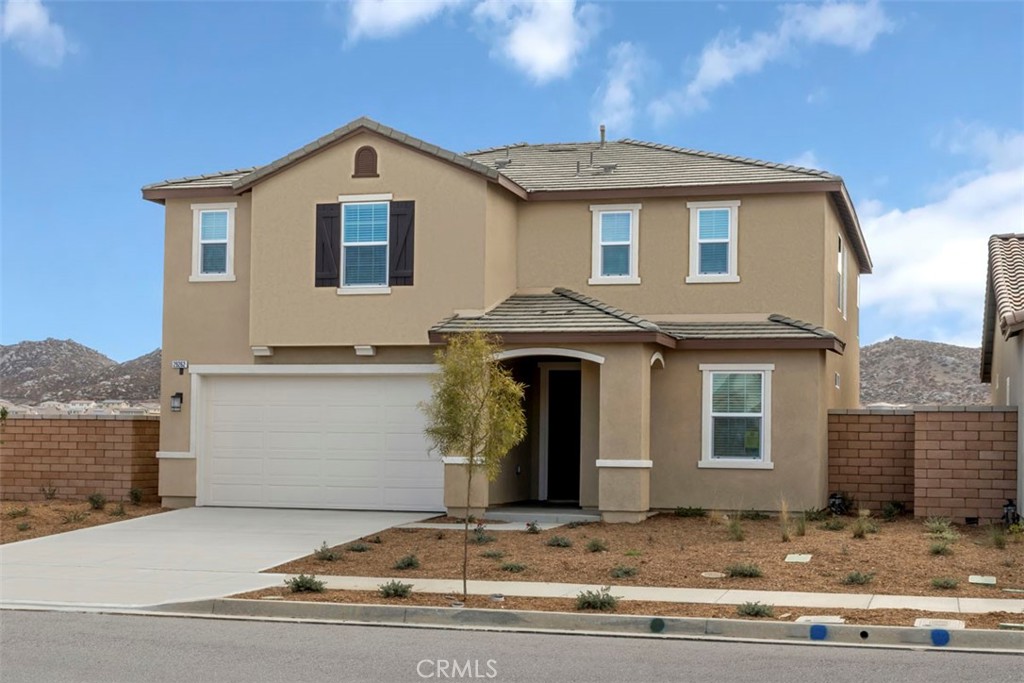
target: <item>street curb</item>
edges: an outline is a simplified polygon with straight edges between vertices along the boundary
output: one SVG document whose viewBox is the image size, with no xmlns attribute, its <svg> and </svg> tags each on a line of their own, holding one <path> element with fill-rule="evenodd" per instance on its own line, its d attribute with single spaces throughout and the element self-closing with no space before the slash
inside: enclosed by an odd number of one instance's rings
<svg viewBox="0 0 1024 683">
<path fill-rule="evenodd" d="M 655 617 L 591 613 L 587 614 L 539 611 L 353 604 L 252 600 L 226 598 L 157 606 L 149 611 L 210 616 L 309 620 L 396 626 L 537 632 L 583 633 L 597 635 L 769 641 L 810 644 L 929 648 L 1024 654 L 1024 632 L 975 629 L 954 630 L 908 627 L 835 624 L 804 624 L 711 618 Z"/>
</svg>

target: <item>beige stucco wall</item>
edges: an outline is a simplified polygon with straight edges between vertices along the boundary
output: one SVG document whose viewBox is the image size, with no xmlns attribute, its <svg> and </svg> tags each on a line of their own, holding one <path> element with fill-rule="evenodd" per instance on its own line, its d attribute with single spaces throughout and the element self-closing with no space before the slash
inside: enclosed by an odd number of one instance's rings
<svg viewBox="0 0 1024 683">
<path fill-rule="evenodd" d="M 708 197 L 647 199 L 627 202 L 641 204 L 639 223 L 639 263 L 640 285 L 587 285 L 592 273 L 592 204 L 617 202 L 568 201 L 523 203 L 519 208 L 518 283 L 520 288 L 564 286 L 640 315 L 739 313 L 766 314 L 775 312 L 810 321 L 821 320 L 823 294 L 821 276 L 824 193 L 785 195 L 754 195 L 719 198 L 741 200 L 738 217 L 738 253 L 740 283 L 686 284 L 689 267 L 689 201 L 708 201 Z"/>
<path fill-rule="evenodd" d="M 781 498 L 785 498 L 792 510 L 823 506 L 827 495 L 827 420 L 820 396 L 822 351 L 763 351 L 759 352 L 665 352 L 666 368 L 655 371 L 652 396 L 651 503 L 652 508 L 674 508 L 680 506 L 698 506 L 710 509 L 778 509 Z M 772 378 L 771 457 L 775 465 L 773 470 L 713 469 L 698 468 L 701 452 L 701 404 L 702 374 L 698 366 L 703 363 L 770 363 L 775 365 Z"/>
<path fill-rule="evenodd" d="M 428 328 L 458 309 L 478 310 L 484 307 L 485 219 L 487 204 L 487 180 L 370 133 L 362 133 L 309 158 L 253 187 L 252 283 L 250 344 L 267 346 L 386 345 L 425 344 Z M 334 287 L 314 287 L 315 204 L 337 202 L 339 195 L 392 194 L 395 200 L 415 200 L 415 286 L 393 287 L 389 295 L 340 296 Z M 354 152 L 367 143 L 377 149 L 379 178 L 352 178 Z"/>
<path fill-rule="evenodd" d="M 852 243 L 842 225 L 832 201 L 825 199 L 823 205 L 825 229 L 823 233 L 823 279 L 825 291 L 823 307 L 822 325 L 833 332 L 847 344 L 843 355 L 827 354 L 825 366 L 825 399 L 829 408 L 855 408 L 860 406 L 859 331 L 859 309 L 858 304 L 859 266 L 852 247 Z M 838 238 L 842 234 L 846 252 L 847 282 L 845 317 L 837 304 L 837 289 L 838 281 L 837 260 Z M 840 376 L 840 389 L 835 389 L 834 376 L 838 372 Z"/>
<path fill-rule="evenodd" d="M 518 200 L 506 191 L 493 185 L 488 185 L 486 199 L 485 244 L 484 297 L 484 308 L 490 308 L 504 300 L 515 291 L 517 284 L 517 269 L 516 265 L 518 225 Z"/>
<path fill-rule="evenodd" d="M 993 405 L 1002 406 L 1013 406 L 1022 404 L 1021 398 L 1024 380 L 1024 368 L 1021 361 L 1022 339 L 1021 335 L 1005 340 L 997 327 L 994 335 L 991 377 L 991 398 Z"/>
<path fill-rule="evenodd" d="M 598 504 L 598 473 L 595 462 L 599 458 L 600 418 L 600 400 L 601 366 L 595 363 L 584 361 L 581 365 L 581 430 L 580 505 L 585 508 L 596 508 Z"/>
</svg>

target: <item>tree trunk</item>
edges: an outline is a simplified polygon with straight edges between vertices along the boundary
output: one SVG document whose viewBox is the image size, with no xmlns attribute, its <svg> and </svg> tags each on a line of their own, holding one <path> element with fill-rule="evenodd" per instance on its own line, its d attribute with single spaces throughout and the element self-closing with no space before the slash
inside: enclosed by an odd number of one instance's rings
<svg viewBox="0 0 1024 683">
<path fill-rule="evenodd" d="M 472 456 L 470 456 L 467 466 L 467 481 L 466 504 L 464 515 L 464 551 L 462 572 L 463 584 L 463 601 L 467 600 L 468 590 L 468 557 L 470 504 L 471 499 L 473 467 Z"/>
</svg>

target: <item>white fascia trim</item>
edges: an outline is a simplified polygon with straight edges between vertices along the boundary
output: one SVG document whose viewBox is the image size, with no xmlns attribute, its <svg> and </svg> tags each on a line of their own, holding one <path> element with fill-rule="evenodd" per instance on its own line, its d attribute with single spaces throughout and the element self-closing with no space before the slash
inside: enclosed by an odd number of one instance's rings
<svg viewBox="0 0 1024 683">
<path fill-rule="evenodd" d="M 592 274 L 588 281 L 589 285 L 640 285 L 639 268 L 639 214 L 642 204 L 617 204 L 597 205 L 589 205 L 592 213 Z M 630 274 L 626 276 L 601 276 L 601 267 L 600 215 L 606 212 L 631 212 L 630 233 Z"/>
<path fill-rule="evenodd" d="M 379 194 L 342 195 L 338 195 L 338 201 L 342 203 L 378 202 L 388 201 L 392 201 L 393 197 L 393 193 L 383 193 Z"/>
<path fill-rule="evenodd" d="M 440 371 L 436 364 L 350 364 L 346 365 L 332 364 L 322 365 L 193 365 L 188 369 L 192 375 L 279 375 L 334 376 L 353 375 L 431 375 Z"/>
<path fill-rule="evenodd" d="M 637 285 L 641 284 L 641 279 L 638 277 L 625 277 L 621 276 L 611 277 L 602 277 L 601 276 L 588 278 L 588 285 Z"/>
<path fill-rule="evenodd" d="M 388 286 L 348 286 L 344 287 L 340 287 L 336 290 L 338 295 L 386 295 L 391 293 L 391 288 Z"/>
<path fill-rule="evenodd" d="M 187 451 L 182 452 L 180 451 L 157 451 L 155 456 L 159 459 L 195 459 L 195 454 Z"/>
<path fill-rule="evenodd" d="M 717 469 L 743 469 L 770 470 L 774 470 L 774 463 L 769 461 L 728 461 L 727 460 L 701 460 L 697 462 L 698 468 Z"/>
<path fill-rule="evenodd" d="M 741 281 L 738 274 L 738 209 L 741 204 L 741 200 L 686 202 L 689 210 L 689 273 L 685 280 L 687 284 L 708 283 L 732 283 Z M 729 209 L 730 213 L 729 254 L 729 264 L 730 272 L 722 274 L 699 274 L 699 210 L 704 209 Z"/>
<path fill-rule="evenodd" d="M 198 275 L 191 275 L 189 278 L 189 282 L 232 282 L 236 281 L 236 277 L 234 275 L 220 274 L 200 274 Z"/>
<path fill-rule="evenodd" d="M 742 372 L 765 371 L 774 371 L 774 364 L 701 364 L 698 366 L 700 371 L 729 371 Z"/>
<path fill-rule="evenodd" d="M 598 459 L 595 464 L 599 468 L 615 468 L 638 469 L 649 469 L 653 467 L 653 461 L 649 460 L 625 459 Z"/>
<path fill-rule="evenodd" d="M 190 204 L 193 212 L 192 259 L 192 270 L 188 282 L 231 282 L 236 280 L 234 272 L 235 220 L 237 202 L 224 202 L 220 203 L 200 203 Z M 201 215 L 202 211 L 228 211 L 228 228 L 226 258 L 226 272 L 205 274 L 200 272 L 201 266 Z"/>
<path fill-rule="evenodd" d="M 533 356 L 554 356 L 575 358 L 601 364 L 605 363 L 605 357 L 596 354 L 570 349 L 547 347 L 535 347 L 529 348 L 505 350 L 494 355 L 495 359 L 502 360 Z"/>
</svg>

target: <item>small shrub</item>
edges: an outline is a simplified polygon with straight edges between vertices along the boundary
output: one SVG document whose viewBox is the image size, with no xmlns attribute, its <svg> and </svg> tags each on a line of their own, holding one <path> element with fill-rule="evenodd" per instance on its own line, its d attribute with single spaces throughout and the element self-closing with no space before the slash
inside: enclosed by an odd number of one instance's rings
<svg viewBox="0 0 1024 683">
<path fill-rule="evenodd" d="M 902 515 L 906 512 L 906 507 L 904 503 L 894 500 L 883 505 L 882 510 L 883 519 L 887 522 L 892 522 Z"/>
<path fill-rule="evenodd" d="M 701 507 L 677 507 L 674 512 L 675 516 L 686 518 L 703 518 L 707 516 L 707 511 Z"/>
<path fill-rule="evenodd" d="M 25 507 L 9 510 L 6 514 L 7 518 L 14 519 L 24 517 L 29 515 L 29 509 L 26 505 Z"/>
<path fill-rule="evenodd" d="M 940 577 L 931 579 L 931 584 L 933 588 L 947 590 L 956 588 L 958 584 L 958 580 L 951 577 Z"/>
<path fill-rule="evenodd" d="M 744 563 L 742 564 L 735 564 L 731 565 L 726 568 L 726 573 L 729 577 L 750 578 L 762 577 L 762 572 L 757 565 L 750 563 Z"/>
<path fill-rule="evenodd" d="M 1024 536 L 1024 523 L 1019 522 L 1012 524 L 1007 528 L 1007 532 L 1014 541 L 1017 542 Z"/>
<path fill-rule="evenodd" d="M 365 539 L 367 542 L 375 544 L 382 544 L 383 542 L 382 538 L 379 534 L 372 537 Z"/>
<path fill-rule="evenodd" d="M 953 552 L 948 543 L 944 541 L 936 541 L 931 544 L 929 550 L 930 554 L 938 556 L 947 556 L 952 554 Z"/>
<path fill-rule="evenodd" d="M 526 523 L 526 533 L 531 534 L 539 534 L 541 531 L 539 524 L 535 521 L 531 521 Z"/>
<path fill-rule="evenodd" d="M 622 553 L 627 557 L 639 557 L 643 555 L 642 551 L 632 549 Z"/>
<path fill-rule="evenodd" d="M 136 487 L 137 488 L 131 488 L 129 492 L 129 499 L 132 504 L 137 506 L 141 504 L 143 497 L 143 493 L 141 489 Z"/>
<path fill-rule="evenodd" d="M 445 538 L 445 534 L 443 530 L 438 530 L 436 534 L 435 533 L 435 538 L 438 540 L 444 540 Z"/>
<path fill-rule="evenodd" d="M 45 500 L 52 500 L 56 498 L 57 492 L 57 488 L 52 486 L 48 487 L 44 486 L 39 489 L 43 495 Z"/>
<path fill-rule="evenodd" d="M 830 514 L 829 510 L 824 508 L 811 508 L 804 511 L 803 516 L 807 521 L 814 522 L 819 522 L 827 520 L 829 518 Z"/>
<path fill-rule="evenodd" d="M 577 610 L 592 610 L 607 611 L 614 610 L 618 603 L 619 598 L 610 594 L 610 586 L 606 586 L 598 591 L 593 590 L 583 591 L 578 594 L 576 601 Z"/>
<path fill-rule="evenodd" d="M 790 518 L 789 509 L 787 501 L 783 499 L 780 504 L 779 520 L 780 528 L 780 537 L 782 542 L 790 542 L 791 538 L 790 531 Z"/>
<path fill-rule="evenodd" d="M 737 606 L 737 614 L 741 616 L 754 617 L 774 617 L 774 612 L 773 605 L 767 604 L 763 604 L 759 602 L 746 602 Z"/>
<path fill-rule="evenodd" d="M 567 529 L 574 529 L 586 526 L 592 524 L 592 522 L 588 520 L 577 520 L 569 522 L 565 525 Z"/>
<path fill-rule="evenodd" d="M 383 598 L 407 598 L 411 593 L 413 585 L 404 583 L 397 580 L 392 580 L 383 584 L 378 587 L 378 591 Z"/>
<path fill-rule="evenodd" d="M 874 577 L 874 573 L 863 573 L 859 571 L 854 571 L 849 573 L 843 578 L 842 583 L 846 585 L 864 585 L 870 583 Z"/>
<path fill-rule="evenodd" d="M 806 536 L 806 524 L 807 520 L 805 515 L 801 513 L 801 515 L 797 517 L 794 527 L 794 532 L 796 536 L 801 537 Z"/>
<path fill-rule="evenodd" d="M 546 545 L 553 547 L 563 548 L 567 548 L 573 546 L 572 540 L 566 537 L 558 536 L 553 536 L 546 541 Z"/>
<path fill-rule="evenodd" d="M 846 524 L 840 517 L 832 517 L 819 526 L 819 529 L 831 531 L 841 531 L 846 528 Z"/>
<path fill-rule="evenodd" d="M 67 510 L 69 511 L 62 512 L 60 516 L 62 524 L 68 524 L 79 523 L 83 521 L 88 517 L 88 513 L 80 510 Z"/>
<path fill-rule="evenodd" d="M 948 518 L 940 517 L 930 517 L 925 520 L 924 526 L 927 532 L 933 534 L 939 534 L 953 531 L 951 522 Z"/>
<path fill-rule="evenodd" d="M 745 538 L 745 533 L 739 516 L 735 516 L 730 518 L 727 526 L 729 538 L 734 541 L 739 542 L 743 541 Z"/>
<path fill-rule="evenodd" d="M 952 543 L 956 541 L 960 538 L 959 534 L 954 530 L 950 529 L 951 530 L 930 534 L 931 539 Z"/>
<path fill-rule="evenodd" d="M 526 570 L 527 566 L 524 564 L 512 562 L 501 564 L 500 570 L 512 573 L 520 573 Z"/>
<path fill-rule="evenodd" d="M 97 493 L 90 494 L 87 499 L 91 509 L 96 510 L 104 510 L 106 503 L 106 498 L 103 494 L 96 492 Z"/>
<path fill-rule="evenodd" d="M 494 559 L 496 560 L 504 558 L 506 554 L 504 551 L 497 549 L 491 549 L 493 550 L 488 550 L 481 553 L 481 556 L 488 559 Z"/>
<path fill-rule="evenodd" d="M 326 582 L 316 579 L 315 575 L 308 575 L 301 574 L 283 581 L 290 589 L 292 593 L 305 592 L 314 592 L 319 593 L 324 591 Z"/>
<path fill-rule="evenodd" d="M 870 517 L 870 513 L 862 510 L 859 514 L 853 525 L 853 538 L 861 539 L 865 538 L 868 533 L 878 533 L 878 526 Z"/>
<path fill-rule="evenodd" d="M 994 523 L 988 527 L 987 535 L 988 540 L 995 549 L 1005 549 L 1007 540 L 1005 531 L 1002 526 Z"/>
<path fill-rule="evenodd" d="M 608 550 L 608 545 L 606 541 L 599 539 L 594 538 L 589 541 L 587 545 L 587 550 L 590 552 L 604 552 Z"/>
<path fill-rule="evenodd" d="M 108 511 L 108 515 L 114 517 L 123 517 L 127 514 L 123 503 L 118 502 L 112 509 Z"/>
<path fill-rule="evenodd" d="M 616 565 L 611 571 L 612 578 L 627 578 L 634 577 L 638 571 L 636 567 L 623 565 Z"/>
<path fill-rule="evenodd" d="M 320 547 L 314 549 L 313 554 L 316 560 L 320 561 L 333 562 L 340 559 L 340 554 L 326 544 L 325 540 Z"/>
<path fill-rule="evenodd" d="M 23 532 L 28 531 L 31 527 L 30 523 L 26 522 L 22 522 L 17 524 L 16 528 L 19 532 Z"/>
<path fill-rule="evenodd" d="M 497 537 L 491 534 L 487 533 L 485 528 L 480 524 L 470 535 L 470 542 L 477 545 L 483 545 L 491 543 L 497 540 Z"/>
<path fill-rule="evenodd" d="M 754 521 L 760 521 L 768 519 L 769 515 L 751 508 L 750 510 L 744 511 L 739 514 L 739 519 Z"/>
<path fill-rule="evenodd" d="M 362 542 L 355 542 L 346 546 L 346 550 L 350 552 L 355 552 L 360 553 L 370 551 L 371 547 L 367 544 Z"/>
<path fill-rule="evenodd" d="M 410 554 L 399 559 L 393 566 L 394 569 L 399 570 L 416 569 L 420 567 L 420 562 L 416 555 Z"/>
</svg>

